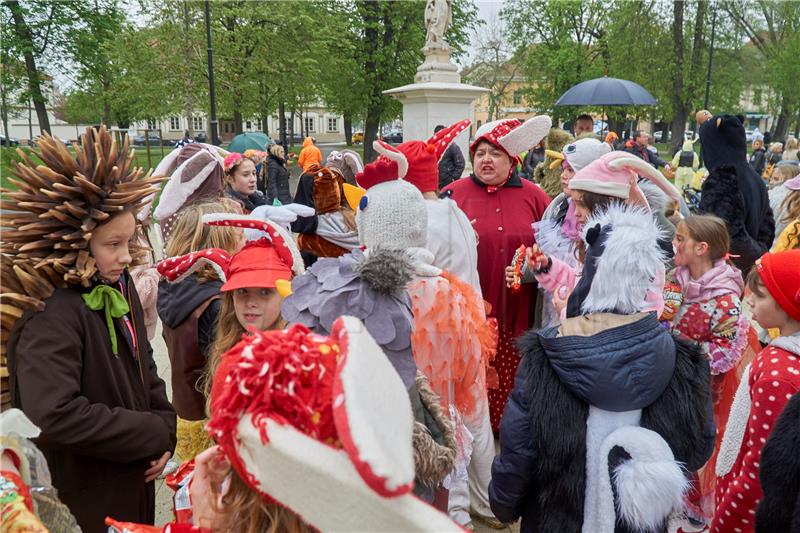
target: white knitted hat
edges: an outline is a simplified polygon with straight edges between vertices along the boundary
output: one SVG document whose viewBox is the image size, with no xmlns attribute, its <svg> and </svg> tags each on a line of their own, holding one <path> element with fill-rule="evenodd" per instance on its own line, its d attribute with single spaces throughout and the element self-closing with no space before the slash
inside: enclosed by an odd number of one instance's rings
<svg viewBox="0 0 800 533">
<path fill-rule="evenodd" d="M 373 163 L 367 165 L 357 178 L 358 182 L 367 186 L 367 192 L 362 198 L 356 214 L 356 221 L 360 243 L 369 249 L 404 250 L 411 248 L 425 248 L 427 240 L 427 209 L 421 192 L 413 185 L 402 179 L 408 166 L 404 155 L 389 145 L 376 140 L 373 146 L 382 155 Z"/>
</svg>

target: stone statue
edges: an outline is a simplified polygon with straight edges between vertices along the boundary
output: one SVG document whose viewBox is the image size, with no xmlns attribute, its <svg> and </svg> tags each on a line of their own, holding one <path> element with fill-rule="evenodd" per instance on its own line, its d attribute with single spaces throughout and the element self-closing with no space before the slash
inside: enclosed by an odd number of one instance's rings
<svg viewBox="0 0 800 533">
<path fill-rule="evenodd" d="M 425 11 L 426 39 L 426 47 L 437 48 L 449 48 L 444 38 L 446 30 L 452 21 L 451 0 L 427 0 Z"/>
</svg>

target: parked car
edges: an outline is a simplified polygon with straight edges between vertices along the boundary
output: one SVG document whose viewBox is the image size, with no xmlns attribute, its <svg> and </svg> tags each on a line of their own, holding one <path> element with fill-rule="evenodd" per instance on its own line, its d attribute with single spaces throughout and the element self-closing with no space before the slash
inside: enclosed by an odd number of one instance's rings
<svg viewBox="0 0 800 533">
<path fill-rule="evenodd" d="M 392 131 L 394 132 L 389 132 L 382 137 L 382 140 L 387 143 L 398 144 L 403 142 L 403 133 L 400 131 Z"/>
<path fill-rule="evenodd" d="M 148 133 L 147 137 L 150 146 L 159 146 L 162 144 L 162 140 L 158 134 L 152 133 Z M 145 135 L 138 135 L 133 138 L 133 146 L 146 146 Z M 167 142 L 169 143 L 173 142 L 168 140 Z"/>
<path fill-rule="evenodd" d="M 8 137 L 8 142 L 6 142 L 6 135 L 4 134 L 0 134 L 0 145 L 5 146 L 9 145 L 12 146 L 19 146 L 19 140 L 15 138 L 11 137 Z"/>
<path fill-rule="evenodd" d="M 204 143 L 208 143 L 208 138 L 206 133 L 204 132 L 199 132 L 193 139 L 197 142 Z"/>
<path fill-rule="evenodd" d="M 351 142 L 354 144 L 358 144 L 363 143 L 364 139 L 364 133 L 362 132 L 356 132 L 352 135 Z"/>
<path fill-rule="evenodd" d="M 57 136 L 52 136 L 55 140 L 59 141 L 67 147 L 71 147 L 72 145 L 69 141 L 65 140 L 64 139 Z M 38 137 L 31 141 L 31 145 L 33 146 L 37 146 L 38 142 L 41 137 Z"/>
<path fill-rule="evenodd" d="M 288 144 L 293 145 L 302 144 L 305 137 L 301 136 L 300 134 L 296 132 L 292 135 L 289 135 L 289 133 L 287 130 L 286 139 Z M 276 144 L 280 144 L 280 136 L 278 135 L 273 139 Z"/>
</svg>

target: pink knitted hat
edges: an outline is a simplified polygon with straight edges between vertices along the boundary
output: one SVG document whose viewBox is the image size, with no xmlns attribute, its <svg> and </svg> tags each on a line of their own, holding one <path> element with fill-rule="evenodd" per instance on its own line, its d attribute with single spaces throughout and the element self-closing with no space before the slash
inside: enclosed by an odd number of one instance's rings
<svg viewBox="0 0 800 533">
<path fill-rule="evenodd" d="M 650 180 L 676 202 L 680 201 L 681 193 L 656 168 L 639 158 L 626 152 L 614 151 L 600 157 L 578 171 L 570 181 L 569 186 L 571 190 L 586 191 L 624 199 L 629 203 L 638 204 L 648 208 L 649 206 L 637 184 L 637 176 L 642 176 Z"/>
</svg>

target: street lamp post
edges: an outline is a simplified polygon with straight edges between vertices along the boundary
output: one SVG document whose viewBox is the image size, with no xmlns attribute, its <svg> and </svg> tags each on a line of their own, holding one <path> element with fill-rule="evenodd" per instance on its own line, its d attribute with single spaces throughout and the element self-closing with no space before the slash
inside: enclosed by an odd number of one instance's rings
<svg viewBox="0 0 800 533">
<path fill-rule="evenodd" d="M 219 145 L 220 141 L 218 137 L 218 123 L 216 113 L 215 91 L 213 65 L 212 48 L 210 20 L 210 11 L 209 0 L 205 0 L 205 19 L 207 43 L 207 57 L 210 104 L 210 125 L 211 141 L 213 145 Z"/>
</svg>

